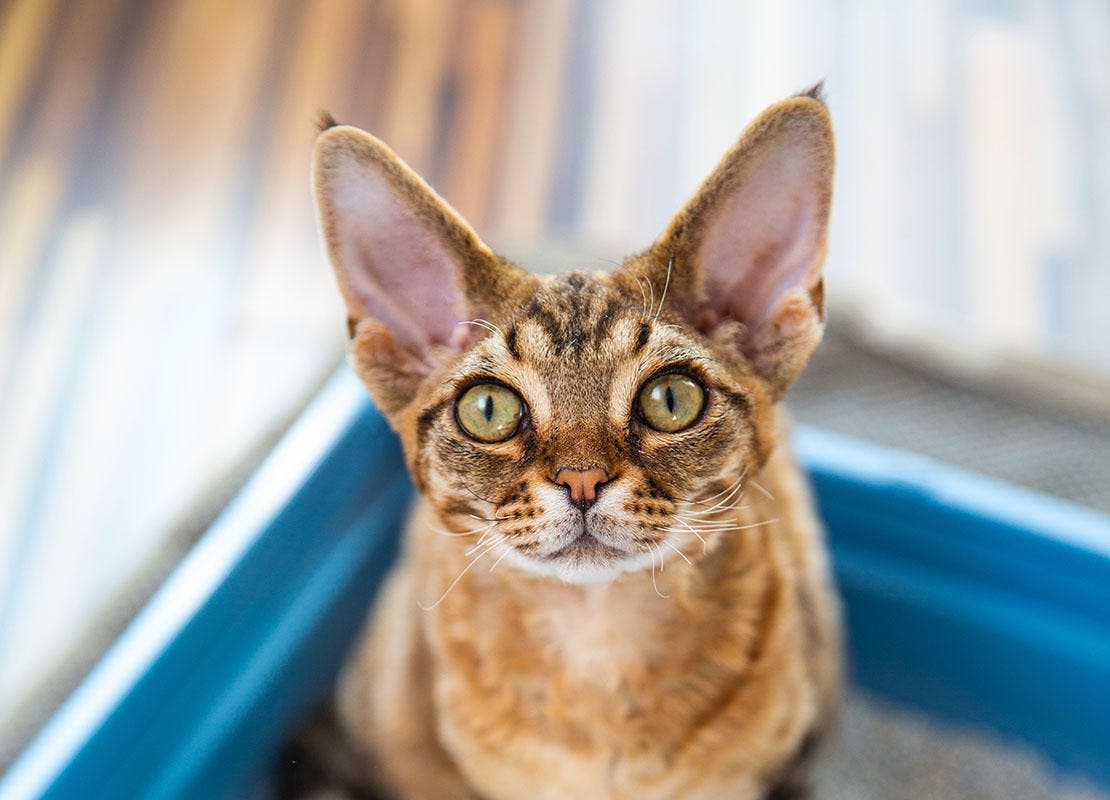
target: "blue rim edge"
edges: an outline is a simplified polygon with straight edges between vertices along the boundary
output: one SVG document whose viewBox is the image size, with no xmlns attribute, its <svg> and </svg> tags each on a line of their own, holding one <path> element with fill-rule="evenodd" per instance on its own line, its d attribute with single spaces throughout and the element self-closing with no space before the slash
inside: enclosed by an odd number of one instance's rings
<svg viewBox="0 0 1110 800">
<path fill-rule="evenodd" d="M 397 440 L 348 370 L 340 371 L 114 646 L 0 782 L 0 798 L 217 798 L 249 795 L 273 764 L 275 753 L 291 726 L 324 698 L 392 557 L 411 492 Z M 836 575 L 845 603 L 854 679 L 882 696 L 961 723 L 984 726 L 1036 747 L 1057 764 L 1110 787 L 1110 520 L 1103 515 L 899 452 L 806 428 L 795 433 L 796 452 L 809 469 L 830 536 Z"/>
</svg>

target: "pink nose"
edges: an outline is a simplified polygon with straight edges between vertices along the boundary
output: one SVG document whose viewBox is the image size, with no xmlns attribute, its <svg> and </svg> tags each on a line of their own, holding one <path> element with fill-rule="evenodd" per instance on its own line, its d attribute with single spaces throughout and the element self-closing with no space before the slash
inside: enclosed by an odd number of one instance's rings
<svg viewBox="0 0 1110 800">
<path fill-rule="evenodd" d="M 599 467 L 583 471 L 579 471 L 568 469 L 562 469 L 556 474 L 555 482 L 568 488 L 572 502 L 584 511 L 596 502 L 596 490 L 598 486 L 608 480 L 607 472 Z"/>
</svg>

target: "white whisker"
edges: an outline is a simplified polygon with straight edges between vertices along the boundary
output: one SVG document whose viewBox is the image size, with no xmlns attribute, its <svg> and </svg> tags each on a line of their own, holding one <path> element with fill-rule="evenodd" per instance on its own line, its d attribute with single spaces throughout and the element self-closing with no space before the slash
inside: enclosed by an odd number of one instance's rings
<svg viewBox="0 0 1110 800">
<path fill-rule="evenodd" d="M 433 526 L 428 526 L 431 531 L 439 535 L 449 537 L 461 537 L 470 536 L 480 532 L 489 530 L 496 523 L 492 521 L 489 525 L 462 532 L 451 531 Z"/>
<path fill-rule="evenodd" d="M 500 327 L 490 321 L 480 318 L 476 318 L 471 320 L 464 320 L 457 323 L 457 325 L 462 325 L 467 324 L 481 327 L 493 333 L 497 333 L 504 337 L 504 334 Z"/>
<path fill-rule="evenodd" d="M 747 470 L 745 469 L 736 480 L 728 485 L 725 489 L 710 497 L 700 500 L 696 500 L 689 498 L 681 498 L 683 501 L 699 505 L 703 505 L 712 502 L 722 495 L 730 492 L 738 485 L 742 483 Z"/>
<path fill-rule="evenodd" d="M 655 559 L 655 552 L 654 545 L 649 545 L 649 550 L 652 560 L 652 580 L 654 591 L 661 598 L 666 599 L 670 596 L 660 591 L 656 578 Z M 662 562 L 662 557 L 660 553 L 660 562 Z M 660 567 L 660 572 L 662 571 L 662 567 Z"/>
<path fill-rule="evenodd" d="M 660 300 L 658 309 L 655 313 L 653 320 L 654 324 L 657 320 L 663 308 L 670 281 L 673 262 L 673 256 L 668 262 L 665 284 Z"/>
<path fill-rule="evenodd" d="M 474 319 L 476 320 L 464 320 L 455 324 L 460 325 L 471 325 L 479 327 L 492 333 L 500 333 L 500 329 L 484 320 Z"/>
<path fill-rule="evenodd" d="M 739 523 L 734 520 L 724 520 L 713 522 L 698 522 L 695 526 L 684 520 L 676 519 L 681 524 L 700 531 L 710 531 L 722 528 L 727 528 L 732 527 Z"/>
<path fill-rule="evenodd" d="M 489 329 L 496 332 L 504 338 L 506 337 L 502 329 L 497 325 L 485 319 L 477 318 L 474 321 L 479 323 L 485 326 Z"/>
<path fill-rule="evenodd" d="M 743 499 L 743 495 L 734 498 L 728 504 L 703 510 L 688 510 L 681 512 L 676 512 L 674 515 L 696 520 L 700 517 L 705 517 L 720 514 L 724 512 L 746 510 L 751 506 L 745 505 L 738 505 Z"/>
<path fill-rule="evenodd" d="M 632 275 L 636 281 L 642 296 L 642 307 L 640 320 L 641 324 L 645 323 L 650 312 L 648 305 L 647 294 L 642 283 L 638 275 Z"/>
<path fill-rule="evenodd" d="M 450 584 L 439 598 L 432 604 L 428 606 L 418 602 L 419 607 L 426 612 L 435 609 L 450 593 L 469 570 L 498 544 L 501 540 L 496 540 L 491 542 L 472 560 L 465 566 Z"/>
<path fill-rule="evenodd" d="M 704 533 L 728 533 L 750 529 L 779 522 L 778 518 L 742 525 L 727 525 L 716 528 L 699 528 Z M 667 532 L 680 533 L 684 530 L 680 528 L 658 528 L 658 530 Z"/>
<path fill-rule="evenodd" d="M 677 520 L 691 533 L 701 541 L 703 545 L 703 552 L 707 552 L 707 542 L 692 526 L 682 519 L 677 516 L 679 515 L 674 515 Z"/>
<path fill-rule="evenodd" d="M 724 511 L 724 506 L 731 504 L 734 500 L 738 502 L 742 499 L 743 489 L 743 483 L 741 478 L 725 497 L 721 498 L 718 502 L 709 508 L 686 512 L 690 515 L 703 516 Z"/>
<path fill-rule="evenodd" d="M 491 533 L 496 536 L 498 534 L 493 531 L 492 527 L 482 534 L 482 535 L 471 549 L 467 551 L 464 555 L 468 557 L 487 543 L 486 542 Z"/>
<path fill-rule="evenodd" d="M 753 479 L 750 481 L 754 487 L 767 497 L 769 500 L 774 501 L 775 499 L 771 492 L 764 487 Z"/>
<path fill-rule="evenodd" d="M 494 570 L 501 562 L 511 551 L 511 547 L 509 545 L 505 545 L 505 549 L 503 553 L 494 561 L 489 570 L 491 574 Z"/>
<path fill-rule="evenodd" d="M 692 566 L 692 563 L 688 557 L 683 553 L 674 545 L 669 541 L 664 540 L 664 543 L 668 545 L 675 552 L 688 564 Z"/>
</svg>

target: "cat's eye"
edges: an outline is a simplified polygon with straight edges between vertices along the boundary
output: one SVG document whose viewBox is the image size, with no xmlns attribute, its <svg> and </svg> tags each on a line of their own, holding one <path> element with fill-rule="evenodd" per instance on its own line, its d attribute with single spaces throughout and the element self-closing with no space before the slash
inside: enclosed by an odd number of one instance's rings
<svg viewBox="0 0 1110 800">
<path fill-rule="evenodd" d="M 698 418 L 705 401 L 705 393 L 702 387 L 692 378 L 684 374 L 673 373 L 660 376 L 646 383 L 639 393 L 639 403 L 642 416 L 650 427 L 663 432 L 672 433 L 680 431 L 688 427 Z"/>
<path fill-rule="evenodd" d="M 456 406 L 456 417 L 463 430 L 470 436 L 482 442 L 491 443 L 504 441 L 514 435 L 520 423 L 524 408 L 521 398 L 514 392 L 503 385 L 490 383 L 476 385 L 467 390 L 459 399 Z"/>
</svg>

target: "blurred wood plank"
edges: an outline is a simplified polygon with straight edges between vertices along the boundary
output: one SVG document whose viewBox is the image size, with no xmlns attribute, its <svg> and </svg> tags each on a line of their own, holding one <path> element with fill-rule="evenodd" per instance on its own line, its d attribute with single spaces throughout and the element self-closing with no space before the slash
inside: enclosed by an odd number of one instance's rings
<svg viewBox="0 0 1110 800">
<path fill-rule="evenodd" d="M 56 52 L 65 55 L 48 60 L 47 78 L 40 105 L 29 112 L 30 130 L 27 139 L 36 152 L 48 153 L 67 166 L 101 108 L 103 83 L 108 63 L 118 46 L 121 15 L 125 9 L 125 0 L 100 0 L 95 3 L 74 3 L 67 8 L 61 21 L 60 37 L 56 44 Z"/>
<path fill-rule="evenodd" d="M 426 178 L 435 181 L 437 176 L 428 173 L 433 165 L 433 150 L 441 103 L 441 94 L 446 66 L 449 61 L 458 9 L 458 0 L 387 0 L 390 14 L 394 21 L 396 56 L 387 86 L 381 136 L 397 153 Z"/>
<path fill-rule="evenodd" d="M 358 116 L 352 89 L 362 77 L 351 70 L 352 55 L 362 47 L 363 23 L 370 9 L 363 0 L 319 0 L 304 4 L 297 26 L 297 39 L 288 57 L 291 62 L 277 101 L 280 113 L 275 116 L 269 141 L 261 141 L 251 145 L 264 149 L 257 214 L 250 226 L 243 260 L 246 272 L 238 302 L 242 322 L 249 326 L 296 316 L 305 305 L 303 294 L 288 292 L 289 281 L 311 269 L 313 275 L 326 274 L 316 237 L 312 200 L 308 185 L 309 162 L 319 113 L 325 109 L 342 121 Z M 333 291 L 329 281 L 313 281 L 318 293 Z"/>
<path fill-rule="evenodd" d="M 495 238 L 516 244 L 537 241 L 542 235 L 553 188 L 560 115 L 563 111 L 572 25 L 576 6 L 575 0 L 547 0 L 522 4 L 511 66 L 511 83 L 505 109 L 504 145 L 499 152 L 500 165 L 492 195 L 491 229 Z"/>
<path fill-rule="evenodd" d="M 161 14 L 152 21 L 146 45 L 136 58 L 131 69 L 126 115 L 135 125 L 128 133 L 129 150 L 124 168 L 129 176 L 125 193 L 130 214 L 149 211 L 153 200 L 168 204 L 157 208 L 159 218 L 184 221 L 178 214 L 198 215 L 209 222 L 187 222 L 201 230 L 228 206 L 236 180 L 241 178 L 242 149 L 248 147 L 253 105 L 262 88 L 276 20 L 276 3 L 270 0 L 228 4 L 219 0 L 178 0 L 160 7 Z"/>
<path fill-rule="evenodd" d="M 10 161 L 8 149 L 24 104 L 33 85 L 33 78 L 38 67 L 54 21 L 58 0 L 12 0 L 0 18 L 0 175 L 4 165 Z"/>
<path fill-rule="evenodd" d="M 18 461 L 12 451 L 18 446 L 15 437 L 32 433 L 30 423 L 19 414 L 16 400 L 18 387 L 12 368 L 16 351 L 24 346 L 19 326 L 28 307 L 31 284 L 49 236 L 53 231 L 64 180 L 59 164 L 50 158 L 28 162 L 15 176 L 0 199 L 0 231 L 12 231 L 10 235 L 0 237 L 0 321 L 0 448 L 2 452 L 0 471 L 26 471 L 26 463 Z M 10 581 L 20 534 L 16 509 L 22 507 L 24 488 L 14 480 L 0 480 L 0 615 L 5 585 Z"/>
<path fill-rule="evenodd" d="M 7 574 L 1 562 L 0 573 L 13 576 L 6 592 L 0 589 L 0 652 L 20 652 L 20 658 L 0 672 L 0 697 L 8 696 L 13 688 L 45 670 L 58 646 L 76 634 L 75 627 L 81 623 L 79 586 L 88 579 L 87 538 L 80 525 L 52 532 L 50 536 L 27 537 L 24 531 L 31 485 L 37 478 L 54 413 L 71 364 L 72 353 L 80 331 L 95 269 L 105 250 L 105 220 L 95 213 L 80 214 L 65 224 L 60 234 L 56 261 L 41 301 L 51 314 L 36 318 L 23 345 L 26 350 L 25 368 L 12 395 L 14 402 L 8 412 L 19 424 L 6 431 L 5 457 L 0 460 L 0 508 L 5 509 L 0 522 L 0 542 L 16 541 L 15 554 L 19 568 Z M 20 593 L 23 584 L 48 576 L 54 587 L 66 587 L 66 591 Z"/>
<path fill-rule="evenodd" d="M 353 116 L 339 121 L 355 124 L 377 135 L 383 135 L 382 125 L 385 115 L 386 92 L 394 63 L 398 56 L 398 41 L 395 18 L 391 17 L 388 0 L 372 0 L 369 4 L 369 12 L 365 20 L 359 44 L 355 51 L 357 57 L 351 61 L 355 78 L 350 104 Z"/>
<path fill-rule="evenodd" d="M 471 0 L 465 7 L 461 24 L 457 65 L 453 87 L 453 117 L 447 124 L 445 161 L 447 171 L 443 181 L 443 193 L 471 224 L 481 229 L 486 225 L 490 195 L 498 170 L 505 97 L 509 83 L 509 72 L 518 6 L 505 0 Z"/>
<path fill-rule="evenodd" d="M 0 197 L 0 231 L 12 233 L 0 237 L 0 311 L 0 410 L 11 391 L 9 370 L 18 341 L 18 327 L 29 305 L 31 286 L 56 221 L 55 217 L 64 194 L 65 170 L 56 158 L 41 156 L 21 165 Z M 0 575 L 4 568 L 0 562 Z"/>
</svg>

